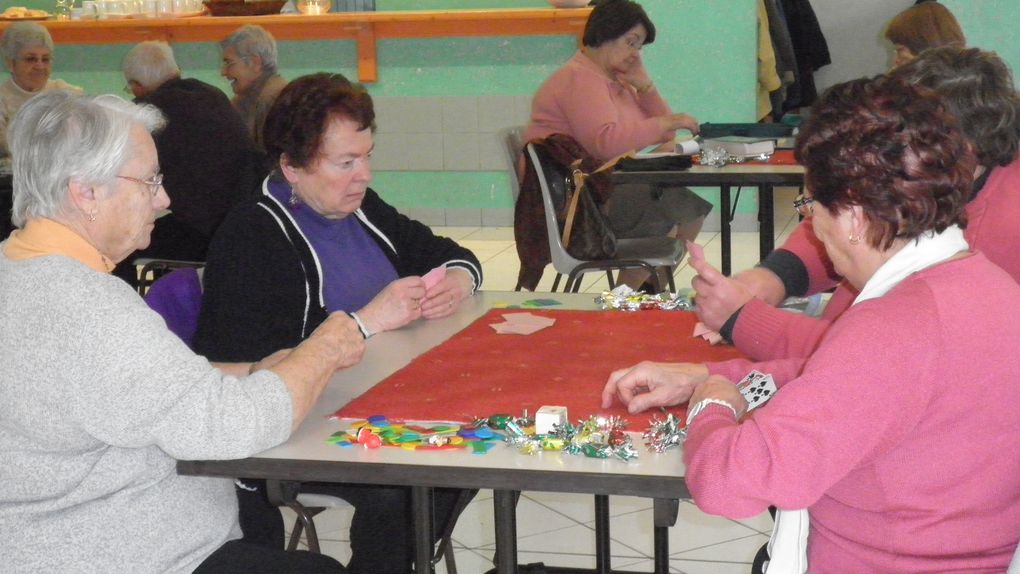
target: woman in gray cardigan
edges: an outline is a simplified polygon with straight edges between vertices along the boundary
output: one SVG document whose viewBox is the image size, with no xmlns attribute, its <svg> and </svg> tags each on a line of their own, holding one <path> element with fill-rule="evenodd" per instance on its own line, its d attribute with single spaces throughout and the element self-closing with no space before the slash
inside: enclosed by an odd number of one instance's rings
<svg viewBox="0 0 1020 574">
<path fill-rule="evenodd" d="M 0 468 L 0 545 L 6 572 L 343 572 L 343 568 L 329 557 L 269 549 L 241 542 L 234 488 L 231 479 L 178 476 L 176 460 L 242 458 L 282 443 L 301 422 L 334 371 L 360 361 L 364 346 L 356 324 L 343 313 L 331 315 L 301 344 L 253 363 L 213 364 L 189 350 L 127 284 L 108 273 L 118 261 L 147 244 L 157 211 L 169 206 L 151 133 L 164 121 L 156 108 L 132 105 L 113 95 L 88 98 L 57 91 L 35 97 L 20 110 L 9 130 L 14 169 L 14 233 L 0 247 L 0 441 L 5 463 Z"/>
</svg>

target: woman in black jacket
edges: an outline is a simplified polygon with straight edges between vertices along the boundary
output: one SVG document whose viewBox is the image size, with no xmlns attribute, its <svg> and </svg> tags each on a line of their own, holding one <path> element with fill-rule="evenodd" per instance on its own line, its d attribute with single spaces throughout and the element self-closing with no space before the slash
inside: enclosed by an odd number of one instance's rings
<svg viewBox="0 0 1020 574">
<path fill-rule="evenodd" d="M 364 89 L 335 74 L 317 74 L 293 80 L 277 99 L 265 122 L 265 146 L 279 166 L 263 184 L 262 197 L 233 211 L 218 230 L 208 252 L 202 309 L 194 344 L 196 351 L 220 362 L 267 355 L 264 350 L 295 346 L 331 313 L 340 310 L 350 313 L 367 339 L 377 332 L 399 328 L 419 318 L 432 319 L 448 316 L 481 285 L 481 267 L 475 255 L 452 240 L 434 235 L 429 228 L 400 214 L 370 189 L 369 157 L 373 148 L 374 112 L 371 98 Z M 351 526 L 351 574 L 410 572 L 413 553 L 409 488 L 306 482 L 301 491 L 336 495 L 357 507 Z M 255 491 L 238 489 L 245 540 L 283 546 L 283 523 L 279 511 L 268 504 L 257 480 Z M 434 494 L 435 516 L 440 526 L 448 519 L 460 491 L 438 488 Z"/>
</svg>

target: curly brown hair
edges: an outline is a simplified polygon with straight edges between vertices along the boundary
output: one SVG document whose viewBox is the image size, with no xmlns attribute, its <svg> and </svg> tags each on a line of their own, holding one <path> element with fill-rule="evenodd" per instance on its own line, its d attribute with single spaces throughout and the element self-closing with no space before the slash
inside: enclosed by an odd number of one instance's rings
<svg viewBox="0 0 1020 574">
<path fill-rule="evenodd" d="M 880 76 L 875 78 L 855 80 L 831 87 L 812 108 L 811 115 L 797 138 L 796 156 L 806 169 L 805 181 L 816 202 L 833 214 L 850 206 L 860 206 L 869 222 L 868 245 L 884 251 L 897 239 L 912 239 L 930 230 L 941 232 L 953 224 L 966 225 L 965 205 L 969 197 L 976 162 L 973 152 L 958 123 L 935 92 L 893 76 Z"/>
<path fill-rule="evenodd" d="M 341 74 L 318 73 L 297 78 L 289 83 L 276 99 L 267 116 L 264 127 L 264 145 L 272 161 L 278 161 L 285 154 L 289 163 L 295 167 L 303 168 L 311 164 L 319 154 L 323 136 L 331 120 L 335 118 L 343 118 L 356 122 L 361 130 L 368 129 L 375 130 L 375 114 L 372 99 L 363 87 L 350 81 Z"/>
<path fill-rule="evenodd" d="M 943 47 L 925 51 L 917 58 L 890 73 L 907 81 L 933 89 L 941 95 L 949 108 L 959 120 L 963 130 L 974 146 L 980 164 L 989 167 L 1010 164 L 1020 152 L 1020 97 L 1015 89 L 1012 75 L 1007 65 L 994 53 L 973 48 Z"/>
</svg>

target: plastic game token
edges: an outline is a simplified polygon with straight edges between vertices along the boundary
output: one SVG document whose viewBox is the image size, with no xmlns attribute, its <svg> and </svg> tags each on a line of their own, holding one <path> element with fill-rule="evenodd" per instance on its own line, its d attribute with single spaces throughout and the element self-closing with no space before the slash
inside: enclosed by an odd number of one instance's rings
<svg viewBox="0 0 1020 574">
<path fill-rule="evenodd" d="M 494 436 L 494 432 L 490 428 L 486 427 L 480 427 L 474 430 L 474 435 L 476 438 L 483 439 L 491 438 Z"/>
</svg>

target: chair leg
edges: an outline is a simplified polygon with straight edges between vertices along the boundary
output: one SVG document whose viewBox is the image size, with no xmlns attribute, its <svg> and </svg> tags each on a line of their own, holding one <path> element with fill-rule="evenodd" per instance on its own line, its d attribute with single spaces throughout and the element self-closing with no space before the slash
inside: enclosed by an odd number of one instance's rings
<svg viewBox="0 0 1020 574">
<path fill-rule="evenodd" d="M 558 287 L 560 281 L 562 277 L 562 275 L 563 274 L 557 273 L 552 286 L 551 291 L 551 292 L 555 293 Z M 566 286 L 564 290 L 565 292 L 567 291 Z"/>
<path fill-rule="evenodd" d="M 316 529 L 313 517 L 327 509 L 319 507 L 307 508 L 296 501 L 287 505 L 297 514 L 294 528 L 288 546 L 288 551 L 296 550 L 303 529 L 306 534 L 307 545 L 309 550 L 314 553 L 321 553 Z"/>
<path fill-rule="evenodd" d="M 477 493 L 477 490 L 461 490 L 443 529 L 438 546 L 432 560 L 433 565 L 437 564 L 440 559 L 444 559 L 446 563 L 446 569 L 448 574 L 457 574 L 455 559 L 452 541 L 452 534 L 460 515 Z"/>
<path fill-rule="evenodd" d="M 674 278 L 675 268 L 671 267 L 666 267 L 666 271 L 668 272 L 668 285 L 671 293 L 674 295 L 676 294 L 676 289 L 675 282 Z"/>
<path fill-rule="evenodd" d="M 610 291 L 616 287 L 616 283 L 613 276 L 611 268 L 605 270 L 606 273 L 608 284 Z"/>
</svg>

